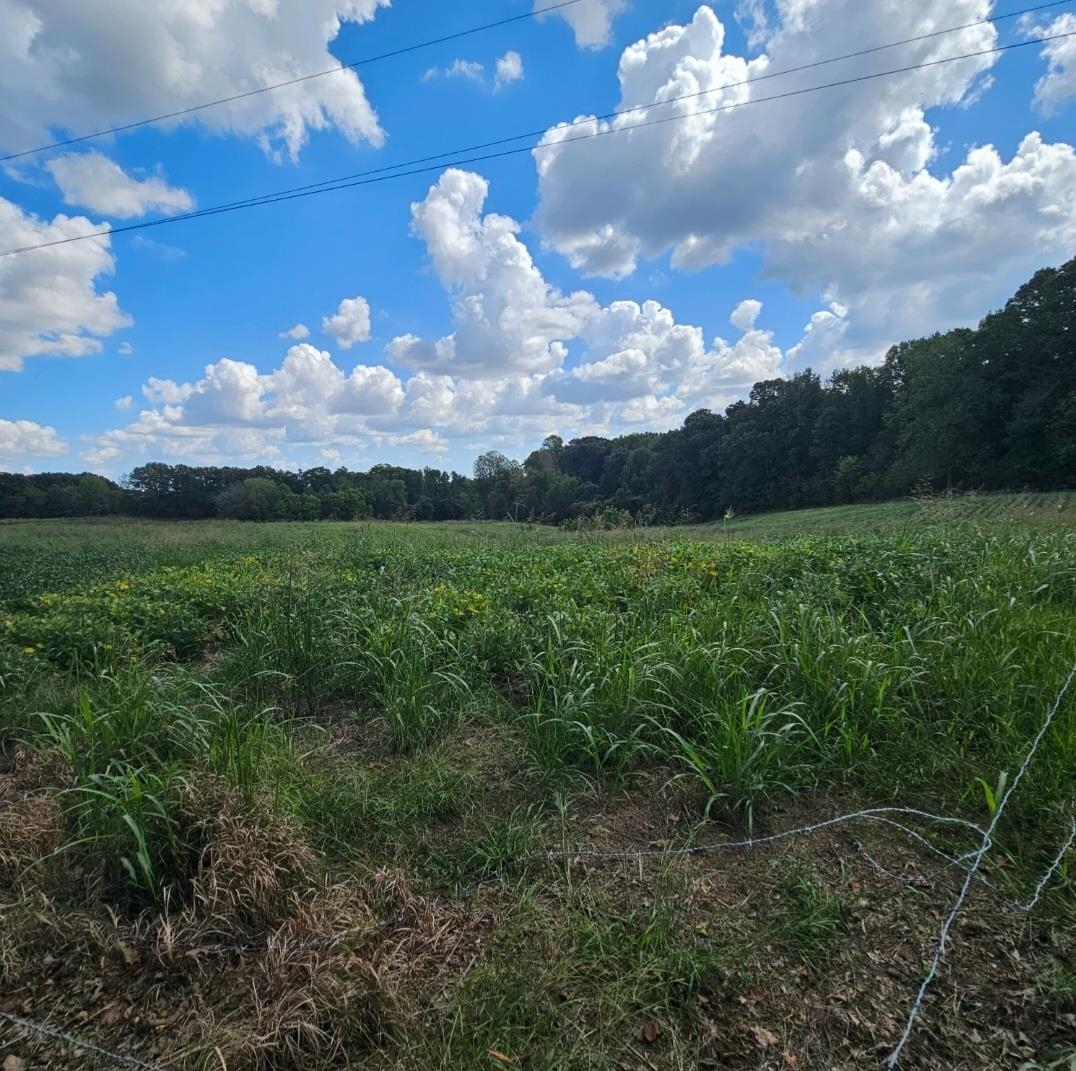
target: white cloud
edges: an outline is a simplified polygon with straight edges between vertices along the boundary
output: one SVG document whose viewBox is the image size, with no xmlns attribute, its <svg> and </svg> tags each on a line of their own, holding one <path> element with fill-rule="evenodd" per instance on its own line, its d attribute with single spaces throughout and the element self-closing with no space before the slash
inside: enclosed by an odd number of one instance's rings
<svg viewBox="0 0 1076 1071">
<path fill-rule="evenodd" d="M 523 60 L 520 54 L 512 49 L 496 60 L 496 70 L 494 86 L 495 91 L 511 83 L 521 80 L 524 76 Z"/>
<path fill-rule="evenodd" d="M 194 200 L 188 191 L 170 186 L 160 175 L 139 180 L 129 175 L 111 159 L 96 151 L 89 152 L 62 154 L 48 161 L 46 165 L 60 189 L 65 204 L 86 208 L 95 212 L 123 219 L 139 217 L 151 211 L 159 211 L 171 216 L 194 208 Z"/>
<path fill-rule="evenodd" d="M 141 389 L 144 396 L 152 403 L 174 406 L 186 400 L 194 391 L 193 385 L 187 384 L 177 384 L 174 380 L 150 377 Z"/>
<path fill-rule="evenodd" d="M 989 14 L 989 0 L 933 0 L 870 10 L 855 0 L 778 0 L 775 23 L 761 32 L 767 52 L 752 59 L 724 52 L 725 27 L 709 7 L 700 7 L 688 25 L 671 25 L 625 49 L 618 66 L 622 109 L 709 90 L 708 94 L 641 114 L 625 112 L 610 122 L 582 121 L 581 127 L 551 129 L 535 157 L 542 199 L 533 219 L 544 239 L 584 272 L 618 278 L 633 272 L 640 258 L 671 253 L 673 266 L 691 271 L 727 262 L 736 251 L 750 247 L 763 256 L 765 277 L 782 279 L 799 292 L 818 292 L 850 309 L 842 343 L 871 353 L 896 339 L 975 320 L 1038 266 L 1064 258 L 1076 244 L 1076 154 L 1068 144 L 1050 144 L 1030 133 L 1007 160 L 991 146 L 973 148 L 952 172 L 935 174 L 927 167 L 936 153 L 935 133 L 925 116 L 929 109 L 962 104 L 974 95 L 997 56 L 984 56 L 839 89 L 702 115 L 704 109 L 735 105 L 825 81 L 814 71 L 760 84 L 729 86 L 767 71 L 802 65 L 879 40 L 913 36 L 941 25 L 970 23 Z M 908 46 L 900 66 L 993 47 L 998 36 L 992 24 L 983 23 Z M 569 145 L 564 141 L 583 132 L 630 127 L 642 120 L 676 115 L 688 118 Z M 876 57 L 841 65 L 841 78 L 878 70 Z"/>
<path fill-rule="evenodd" d="M 1059 113 L 1076 93 L 1076 35 L 1058 40 L 1050 41 L 1043 45 L 1042 54 L 1047 61 L 1048 69 L 1036 84 L 1034 97 L 1036 105 L 1043 114 L 1050 116 Z M 1076 14 L 1067 12 L 1060 15 L 1047 25 L 1038 25 L 1026 15 L 1020 25 L 1030 37 L 1049 36 L 1068 33 L 1076 34 Z"/>
<path fill-rule="evenodd" d="M 123 412 L 129 411 L 132 407 L 134 402 L 133 396 L 129 395 L 125 395 L 115 400 L 114 404 L 116 409 Z"/>
<path fill-rule="evenodd" d="M 788 360 L 799 367 L 814 366 L 831 366 L 846 362 L 842 353 L 843 344 L 850 325 L 847 316 L 847 308 L 833 302 L 828 310 L 819 310 L 813 314 L 805 328 L 803 339 L 788 351 Z"/>
<path fill-rule="evenodd" d="M 117 348 L 117 351 L 120 355 L 127 356 L 134 354 L 134 348 L 132 344 L 128 342 L 121 342 Z"/>
<path fill-rule="evenodd" d="M 747 331 L 752 328 L 763 306 L 761 302 L 755 299 L 745 299 L 737 305 L 730 317 L 730 323 L 742 331 Z"/>
<path fill-rule="evenodd" d="M 745 393 L 757 381 L 786 372 L 790 362 L 770 331 L 759 326 L 763 304 L 748 298 L 729 311 L 738 336 L 707 341 L 700 326 L 679 323 L 671 310 L 657 301 L 616 300 L 604 305 L 586 290 L 565 294 L 546 280 L 519 235 L 521 226 L 512 217 L 484 212 L 489 183 L 474 173 L 449 168 L 412 209 L 413 233 L 424 240 L 434 268 L 445 289 L 453 317 L 453 332 L 433 341 L 409 333 L 391 340 L 385 351 L 400 374 L 382 365 L 359 364 L 346 371 L 328 353 L 304 342 L 291 346 L 279 366 L 264 374 L 254 364 L 225 358 L 206 366 L 200 379 L 186 383 L 151 377 L 141 390 L 151 405 L 128 425 L 100 435 L 90 446 L 102 458 L 161 456 L 214 461 L 230 456 L 272 462 L 294 457 L 296 448 L 315 451 L 322 460 L 362 456 L 372 448 L 437 456 L 476 439 L 508 449 L 557 429 L 562 434 L 612 434 L 633 426 L 668 427 L 698 407 L 720 408 Z M 847 311 L 835 304 L 812 318 L 795 352 L 819 351 L 827 339 L 840 340 L 829 320 L 844 322 Z M 339 332 L 344 337 L 369 335 L 369 311 L 361 297 L 341 302 Z"/>
<path fill-rule="evenodd" d="M 434 66 L 427 69 L 421 79 L 425 82 L 441 77 L 458 77 L 481 84 L 484 80 L 484 66 L 479 62 L 457 59 L 451 65 L 442 68 Z"/>
<path fill-rule="evenodd" d="M 0 258 L 0 370 L 19 370 L 25 358 L 37 356 L 62 356 L 77 357 L 102 351 L 101 339 L 133 323 L 130 317 L 120 309 L 116 293 L 97 290 L 98 277 L 112 273 L 115 264 L 108 235 Z M 51 223 L 25 212 L 13 203 L 0 197 L 0 230 L 5 248 L 15 248 L 77 236 L 100 230 L 102 226 L 82 216 L 56 215 Z"/>
<path fill-rule="evenodd" d="M 0 97 L 5 103 L 0 121 L 0 147 L 14 152 L 50 141 L 56 128 L 75 136 L 157 114 L 171 112 L 335 66 L 338 62 L 329 49 L 343 22 L 366 23 L 390 0 L 309 0 L 302 4 L 239 0 L 193 0 L 182 2 L 133 3 L 127 0 L 4 0 L 0 5 Z M 297 155 L 311 132 L 333 127 L 353 142 L 383 143 L 384 134 L 355 71 L 346 70 L 194 113 L 176 122 L 195 122 L 214 132 L 256 137 L 268 151 Z"/>
<path fill-rule="evenodd" d="M 342 300 L 335 314 L 322 318 L 322 330 L 334 337 L 342 349 L 347 349 L 355 344 L 369 339 L 371 326 L 369 305 L 365 298 L 358 296 Z"/>
<path fill-rule="evenodd" d="M 309 337 L 310 331 L 306 325 L 300 322 L 295 324 L 292 328 L 282 332 L 278 335 L 279 338 L 300 341 Z"/>
<path fill-rule="evenodd" d="M 564 19 L 572 27 L 577 45 L 582 48 L 595 49 L 605 47 L 611 43 L 613 19 L 627 8 L 627 0 L 582 0 L 578 4 L 558 9 L 550 14 Z M 534 10 L 538 11 L 550 6 L 547 0 L 535 0 Z"/>
<path fill-rule="evenodd" d="M 430 341 L 411 334 L 394 338 L 387 349 L 393 365 L 420 370 L 406 382 L 404 406 L 397 419 L 442 429 L 449 435 L 504 433 L 523 427 L 611 428 L 634 422 L 670 422 L 699 405 L 719 405 L 783 369 L 786 359 L 770 332 L 754 326 L 763 306 L 753 299 L 741 302 L 731 316 L 742 336 L 730 343 L 718 337 L 708 346 L 700 327 L 678 323 L 673 313 L 657 301 L 615 301 L 604 307 L 586 290 L 566 295 L 546 281 L 520 238 L 517 221 L 494 213 L 483 214 L 489 183 L 472 173 L 449 168 L 412 211 L 414 233 L 425 240 L 434 268 L 450 296 L 455 330 L 449 335 Z"/>
<path fill-rule="evenodd" d="M 133 422 L 96 438 L 91 445 L 98 458 L 105 461 L 102 449 L 135 459 L 157 454 L 206 460 L 227 458 L 232 450 L 241 458 L 278 459 L 283 445 L 304 444 L 332 449 L 336 443 L 386 437 L 391 432 L 376 421 L 390 422 L 404 402 L 404 385 L 387 367 L 358 365 L 348 374 L 336 365 L 329 354 L 304 342 L 291 346 L 277 370 L 263 374 L 252 364 L 224 358 L 206 366 L 201 379 L 186 383 L 152 377 L 141 389 L 152 408 L 142 410 Z"/>
<path fill-rule="evenodd" d="M 421 201 L 412 205 L 412 231 L 424 240 L 440 281 L 451 294 L 455 332 L 436 341 L 424 341 L 410 334 L 396 338 L 390 345 L 390 360 L 403 366 L 472 377 L 499 376 L 509 371 L 528 373 L 549 371 L 562 365 L 567 353 L 561 340 L 578 336 L 582 321 L 595 304 L 593 296 L 582 291 L 566 296 L 546 282 L 517 234 L 520 227 L 515 220 L 495 214 L 481 215 L 489 187 L 485 179 L 471 172 L 449 168 Z"/>
<path fill-rule="evenodd" d="M 34 457 L 44 457 L 57 456 L 66 452 L 67 444 L 60 439 L 52 426 L 44 426 L 30 420 L 14 420 L 0 419 L 0 460 L 21 460 Z"/>
</svg>

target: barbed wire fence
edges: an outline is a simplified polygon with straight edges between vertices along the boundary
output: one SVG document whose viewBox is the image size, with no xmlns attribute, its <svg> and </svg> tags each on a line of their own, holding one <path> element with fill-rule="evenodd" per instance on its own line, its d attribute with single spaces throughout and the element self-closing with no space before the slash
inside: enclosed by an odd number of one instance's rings
<svg viewBox="0 0 1076 1071">
<path fill-rule="evenodd" d="M 950 931 L 961 910 L 984 858 L 993 844 L 993 836 L 1009 802 L 1031 764 L 1040 745 L 1050 728 L 1056 714 L 1076 674 L 1074 665 L 1059 691 L 1012 782 L 998 804 L 970 866 L 966 871 L 965 880 L 942 925 L 930 966 L 918 990 L 911 1006 L 903 1033 L 886 1062 L 889 1071 L 896 1069 L 903 1051 L 911 1037 L 922 1008 L 924 998 L 935 978 L 946 948 Z M 1031 902 L 1036 903 L 1042 889 L 1056 870 L 1056 866 L 1051 866 Z"/>
<path fill-rule="evenodd" d="M 115 1053 L 75 1037 L 65 1032 L 46 1025 L 21 1018 L 6 1012 L 0 1011 L 0 1020 L 9 1022 L 24 1033 L 56 1040 L 71 1047 L 102 1056 L 117 1066 L 126 1066 L 138 1068 L 144 1071 L 165 1071 L 158 1065 L 152 1064 L 131 1056 Z"/>
<path fill-rule="evenodd" d="M 994 844 L 994 835 L 1012 796 L 1029 769 L 1076 676 L 1074 664 L 1048 710 L 1013 779 L 998 804 L 986 828 L 961 817 L 937 815 L 912 807 L 886 806 L 863 809 L 765 836 L 672 848 L 609 850 L 570 848 L 530 853 L 515 858 L 482 879 L 474 887 L 503 880 L 507 872 L 535 863 L 570 861 L 638 861 L 693 856 L 732 850 L 748 850 L 858 822 L 879 823 L 897 829 L 945 861 L 935 877 L 953 867 L 964 874 L 963 882 L 942 924 L 927 971 L 914 996 L 902 1034 L 884 1063 L 885 1071 L 895 1071 L 921 1015 L 926 996 L 937 975 L 947 948 L 951 931 L 975 883 L 992 893 L 1014 910 L 1026 914 L 1033 912 L 1076 840 L 1076 814 L 1070 817 L 1070 832 L 1035 885 L 1029 898 L 1022 902 L 1001 891 L 980 872 L 983 861 Z M 48 1025 L 0 1011 L 0 1018 L 27 1035 L 50 1039 L 107 1058 L 116 1066 L 127 1066 L 149 1071 L 166 1071 L 162 1066 L 105 1049 Z M 173 949 L 190 948 L 205 953 L 216 952 L 242 955 L 274 950 L 323 948 L 338 945 L 358 931 L 354 930 L 313 942 L 268 939 L 262 943 L 201 945 L 145 939 L 132 941 L 142 947 Z M 978 848 L 959 856 L 951 856 L 921 832 L 895 819 L 898 815 L 969 830 L 980 837 Z M 878 873 L 904 884 L 912 884 L 915 880 L 892 872 L 876 861 L 857 839 L 852 845 Z"/>
</svg>

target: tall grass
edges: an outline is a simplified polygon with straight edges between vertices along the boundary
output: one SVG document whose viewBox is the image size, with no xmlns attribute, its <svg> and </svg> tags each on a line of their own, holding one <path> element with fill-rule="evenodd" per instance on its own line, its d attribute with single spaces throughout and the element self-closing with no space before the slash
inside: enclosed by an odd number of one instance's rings
<svg viewBox="0 0 1076 1071">
<path fill-rule="evenodd" d="M 461 726 L 497 718 L 520 735 L 532 764 L 547 773 L 615 781 L 642 770 L 692 786 L 701 813 L 755 823 L 765 803 L 814 785 L 845 785 L 876 799 L 899 799 L 979 814 L 988 802 L 981 789 L 1011 772 L 1076 654 L 1076 535 L 934 523 L 918 529 L 762 543 L 723 542 L 497 539 L 364 534 L 349 542 L 335 535 L 316 554 L 307 545 L 275 560 L 281 578 L 244 593 L 205 660 L 180 671 L 158 664 L 152 651 L 133 667 L 113 660 L 74 669 L 18 647 L 36 679 L 61 682 L 39 717 L 28 720 L 25 689 L 12 720 L 69 763 L 76 785 L 98 791 L 98 780 L 208 773 L 226 780 L 249 802 L 262 795 L 328 818 L 324 807 L 278 791 L 295 759 L 296 720 L 383 722 L 392 751 L 419 755 Z M 1048 851 L 1064 813 L 1076 767 L 1076 699 L 1068 698 L 1000 833 L 1006 850 L 1033 858 Z M 203 605 L 218 588 L 234 594 L 243 570 L 219 586 L 205 565 L 188 582 L 171 570 L 161 580 L 171 599 Z M 93 645 L 92 621 L 69 622 L 44 602 L 24 617 L 50 619 L 48 633 L 62 640 L 68 627 Z M 15 650 L 24 619 L 10 617 L 5 651 Z M 149 572 L 140 579 L 142 607 L 155 581 Z M 323 793 L 358 790 L 347 777 Z M 94 590 L 87 586 L 78 605 L 93 606 Z M 101 599 L 121 604 L 114 585 Z"/>
</svg>

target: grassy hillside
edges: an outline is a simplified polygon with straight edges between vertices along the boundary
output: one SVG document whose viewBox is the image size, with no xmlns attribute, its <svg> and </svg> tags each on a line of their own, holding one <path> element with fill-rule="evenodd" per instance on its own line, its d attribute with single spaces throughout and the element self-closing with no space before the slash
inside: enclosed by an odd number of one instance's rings
<svg viewBox="0 0 1076 1071">
<path fill-rule="evenodd" d="M 927 524 L 968 522 L 992 526 L 1015 525 L 1039 527 L 1076 527 L 1076 491 L 1039 493 L 970 495 L 802 510 L 750 516 L 737 516 L 724 523 L 690 527 L 690 531 L 702 537 L 725 535 L 736 538 L 772 539 L 815 534 L 838 534 L 915 528 Z"/>
</svg>

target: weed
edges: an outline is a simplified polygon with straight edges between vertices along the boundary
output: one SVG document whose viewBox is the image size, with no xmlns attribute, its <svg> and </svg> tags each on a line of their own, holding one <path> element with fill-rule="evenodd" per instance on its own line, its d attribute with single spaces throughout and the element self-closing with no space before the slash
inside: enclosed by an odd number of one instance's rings
<svg viewBox="0 0 1076 1071">
<path fill-rule="evenodd" d="M 706 795 L 704 815 L 710 817 L 714 807 L 745 820 L 749 832 L 753 827 L 756 807 L 780 791 L 788 792 L 809 777 L 808 768 L 802 757 L 811 734 L 796 708 L 769 709 L 772 695 L 763 690 L 742 697 L 730 710 L 705 710 L 694 716 L 686 735 L 667 726 L 662 729 L 671 742 L 669 758 L 684 769 L 672 780 L 700 785 Z"/>
<path fill-rule="evenodd" d="M 845 906 L 840 896 L 831 891 L 821 877 L 801 861 L 794 857 L 777 864 L 782 872 L 772 911 L 774 936 L 779 944 L 813 971 L 821 971 L 828 965 L 845 930 Z"/>
</svg>

